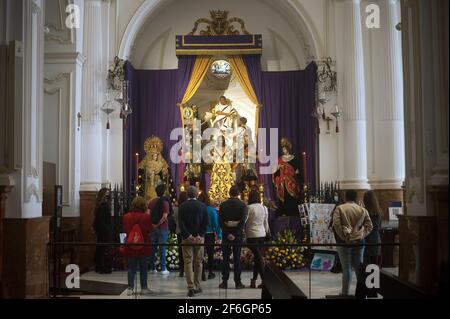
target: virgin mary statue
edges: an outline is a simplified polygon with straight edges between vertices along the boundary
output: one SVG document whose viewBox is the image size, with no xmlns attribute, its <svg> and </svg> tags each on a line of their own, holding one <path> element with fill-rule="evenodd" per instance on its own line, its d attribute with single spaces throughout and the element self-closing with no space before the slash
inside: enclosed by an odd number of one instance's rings
<svg viewBox="0 0 450 319">
<path fill-rule="evenodd" d="M 156 136 L 151 136 L 146 140 L 144 144 L 144 148 L 146 155 L 143 160 L 139 164 L 139 169 L 144 169 L 145 191 L 145 197 L 148 201 L 157 196 L 155 189 L 157 185 L 164 183 L 170 191 L 172 186 L 172 182 L 169 171 L 169 167 L 162 155 L 163 145 L 162 141 Z"/>
</svg>

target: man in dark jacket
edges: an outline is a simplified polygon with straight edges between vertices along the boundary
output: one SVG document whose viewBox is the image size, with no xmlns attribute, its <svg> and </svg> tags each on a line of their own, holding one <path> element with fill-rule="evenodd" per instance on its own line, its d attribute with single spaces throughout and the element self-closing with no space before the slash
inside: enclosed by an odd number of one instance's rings
<svg viewBox="0 0 450 319">
<path fill-rule="evenodd" d="M 233 254 L 234 272 L 234 278 L 236 289 L 240 289 L 245 288 L 241 281 L 241 265 L 240 261 L 241 249 L 241 245 L 243 242 L 243 231 L 248 213 L 248 207 L 239 198 L 240 191 L 237 185 L 230 187 L 230 199 L 229 199 L 221 204 L 219 210 L 219 224 L 222 230 L 222 251 L 223 257 L 222 282 L 218 288 L 226 289 L 228 288 L 227 284 L 229 277 L 229 260 L 232 249 Z"/>
<path fill-rule="evenodd" d="M 178 221 L 182 239 L 182 244 L 203 244 L 208 225 L 209 219 L 206 205 L 196 199 L 197 195 L 197 191 L 196 187 L 192 186 L 188 189 L 188 197 L 189 199 L 180 206 L 178 212 Z M 186 275 L 186 279 L 188 287 L 188 296 L 193 297 L 195 293 L 201 293 L 200 280 L 201 280 L 204 251 L 204 247 L 199 245 L 193 245 L 191 246 L 183 246 L 184 270 Z M 194 274 L 193 271 L 192 263 L 194 263 Z"/>
</svg>

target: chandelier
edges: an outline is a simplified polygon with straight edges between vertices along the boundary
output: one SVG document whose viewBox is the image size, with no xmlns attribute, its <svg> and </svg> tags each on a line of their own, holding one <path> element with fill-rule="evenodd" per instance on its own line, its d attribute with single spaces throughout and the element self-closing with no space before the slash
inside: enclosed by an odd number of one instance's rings
<svg viewBox="0 0 450 319">
<path fill-rule="evenodd" d="M 114 101 L 118 102 L 120 106 L 120 118 L 126 121 L 127 117 L 132 114 L 132 108 L 129 101 L 129 81 L 125 79 L 125 61 L 116 56 L 114 59 L 114 63 L 112 68 L 108 70 L 107 81 L 107 86 L 106 101 L 103 106 L 102 110 L 107 116 L 107 122 L 106 129 L 110 129 L 110 116 L 114 111 L 115 109 L 110 97 L 111 93 L 112 93 L 114 97 Z"/>
<path fill-rule="evenodd" d="M 325 105 L 336 97 L 337 89 L 337 73 L 332 69 L 333 61 L 331 57 L 327 57 L 322 63 L 322 67 L 318 70 L 317 74 L 318 90 L 318 98 L 317 100 L 318 104 L 312 116 L 317 120 L 318 124 L 318 134 L 320 134 L 320 130 L 319 123 L 320 119 L 326 122 L 327 132 L 325 133 L 330 134 L 330 122 L 332 122 L 334 117 L 336 121 L 335 133 L 339 133 L 339 118 L 343 115 L 342 111 L 337 104 L 331 109 L 328 115 L 326 113 Z"/>
</svg>

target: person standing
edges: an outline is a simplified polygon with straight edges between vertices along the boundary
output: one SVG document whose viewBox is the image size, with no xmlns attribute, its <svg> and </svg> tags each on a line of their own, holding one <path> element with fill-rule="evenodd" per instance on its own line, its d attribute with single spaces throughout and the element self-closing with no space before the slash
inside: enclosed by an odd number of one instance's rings
<svg viewBox="0 0 450 319">
<path fill-rule="evenodd" d="M 179 226 L 179 222 L 178 215 L 179 207 L 188 199 L 186 191 L 182 191 L 179 193 L 177 207 L 174 208 L 174 219 L 176 224 L 176 228 L 175 232 L 177 237 L 178 248 L 179 262 L 179 277 L 183 277 L 184 275 L 184 262 L 182 248 L 181 244 L 182 240 L 181 230 L 180 230 Z"/>
<path fill-rule="evenodd" d="M 150 268 L 154 273 L 158 272 L 155 265 L 157 250 L 159 254 L 161 266 L 161 273 L 168 276 L 169 272 L 166 266 L 166 254 L 167 250 L 166 243 L 167 245 L 169 231 L 168 226 L 168 217 L 170 213 L 170 200 L 166 197 L 164 195 L 166 188 L 165 184 L 159 184 L 156 188 L 156 192 L 157 196 L 149 202 L 148 206 L 150 214 L 153 230 L 150 235 L 150 240 L 153 244 L 150 259 Z"/>
<path fill-rule="evenodd" d="M 370 191 L 365 192 L 363 199 L 363 203 L 369 214 L 373 227 L 372 231 L 368 235 L 365 239 L 366 244 L 381 244 L 381 239 L 380 235 L 381 223 L 382 217 L 381 219 L 382 212 L 376 195 L 374 191 L 370 190 Z M 366 246 L 364 253 L 364 259 L 366 264 L 372 264 L 381 265 L 381 246 Z"/>
<path fill-rule="evenodd" d="M 361 280 L 359 270 L 360 266 L 363 262 L 364 248 L 364 239 L 372 230 L 373 226 L 367 210 L 355 203 L 357 196 L 356 190 L 347 190 L 345 194 L 345 203 L 336 208 L 333 213 L 333 229 L 335 233 L 335 238 L 337 243 L 343 243 L 355 246 L 338 246 L 337 249 L 342 268 L 342 289 L 341 294 L 347 297 L 350 293 L 350 286 L 352 279 L 352 266 L 355 270 L 358 280 Z"/>
<path fill-rule="evenodd" d="M 241 246 L 243 242 L 243 231 L 247 216 L 247 206 L 239 198 L 240 192 L 238 186 L 235 185 L 231 187 L 229 192 L 230 198 L 222 203 L 219 208 L 219 224 L 222 230 L 223 237 L 222 246 L 223 261 L 222 278 L 222 282 L 219 286 L 220 289 L 228 289 L 229 270 L 230 266 L 229 261 L 231 250 L 233 254 L 234 276 L 235 285 L 236 289 L 241 289 L 245 288 L 241 281 L 241 264 L 240 260 L 241 250 Z"/>
<path fill-rule="evenodd" d="M 260 203 L 260 194 L 258 190 L 253 190 L 249 192 L 248 209 L 248 218 L 245 227 L 245 231 L 248 244 L 254 244 L 249 247 L 253 254 L 254 258 L 253 278 L 251 280 L 250 288 L 256 288 L 256 282 L 258 275 L 263 279 L 264 262 L 262 257 L 260 245 L 264 244 L 265 239 L 270 232 L 268 222 L 268 210 L 264 205 Z M 257 287 L 262 289 L 262 284 Z"/>
<path fill-rule="evenodd" d="M 92 227 L 97 239 L 97 243 L 106 243 L 111 242 L 112 238 L 112 227 L 111 214 L 109 204 L 109 188 L 103 188 L 98 191 L 96 200 L 96 204 L 94 214 L 94 220 L 92 224 Z M 97 245 L 95 253 L 95 272 L 102 274 L 111 274 L 111 267 L 106 265 L 106 255 L 109 247 L 102 245 Z"/>
<path fill-rule="evenodd" d="M 212 244 L 215 244 L 216 238 L 220 240 L 222 239 L 222 232 L 219 226 L 218 219 L 218 214 L 216 209 L 210 203 L 209 196 L 205 191 L 199 194 L 198 200 L 205 204 L 207 207 L 209 222 L 207 230 L 205 236 L 205 244 L 210 244 L 212 245 L 206 246 L 206 251 L 208 260 L 207 264 L 208 272 L 208 279 L 214 279 L 215 275 L 213 270 L 214 264 L 214 254 L 215 248 Z M 206 276 L 205 271 L 205 267 L 203 267 L 202 280 Z"/>
<path fill-rule="evenodd" d="M 127 236 L 127 243 L 133 243 L 148 242 L 150 232 L 152 226 L 149 214 L 147 214 L 147 203 L 145 198 L 139 196 L 132 200 L 130 211 L 125 214 L 123 218 L 123 229 Z M 139 268 L 141 290 L 141 294 L 146 295 L 154 293 L 148 289 L 147 277 L 148 273 L 147 264 L 147 260 L 150 255 L 150 246 L 143 246 L 131 245 L 125 247 L 124 256 L 128 258 L 128 284 L 127 295 L 130 296 L 135 292 L 136 294 L 134 282 L 137 270 Z"/>
<path fill-rule="evenodd" d="M 182 237 L 182 244 L 188 246 L 183 246 L 184 270 L 188 288 L 188 296 L 192 297 L 197 293 L 201 293 L 202 291 L 200 284 L 201 279 L 204 250 L 203 244 L 205 235 L 208 225 L 208 215 L 206 205 L 197 200 L 197 190 L 195 186 L 190 186 L 188 190 L 188 200 L 179 207 L 178 216 L 179 225 Z"/>
</svg>

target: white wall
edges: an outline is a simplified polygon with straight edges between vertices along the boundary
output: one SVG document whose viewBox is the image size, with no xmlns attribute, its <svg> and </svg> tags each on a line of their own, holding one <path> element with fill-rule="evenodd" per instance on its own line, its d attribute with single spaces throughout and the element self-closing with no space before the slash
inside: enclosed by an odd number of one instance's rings
<svg viewBox="0 0 450 319">
<path fill-rule="evenodd" d="M 209 10 L 226 8 L 229 12 L 229 17 L 238 17 L 244 19 L 248 32 L 263 35 L 263 48 L 262 63 L 263 69 L 272 71 L 281 70 L 292 70 L 304 68 L 310 59 L 309 55 L 314 53 L 305 40 L 307 35 L 298 33 L 294 26 L 298 26 L 298 23 L 289 20 L 284 11 L 284 7 L 273 1 L 247 0 L 245 2 L 237 0 L 227 1 L 225 8 L 222 1 L 216 0 L 189 0 L 187 1 L 173 1 L 159 10 L 157 15 L 146 23 L 137 37 L 132 51 L 131 60 L 136 68 L 145 69 L 173 69 L 178 67 L 178 61 L 175 54 L 175 35 L 186 34 L 192 30 L 195 21 L 202 17 L 209 18 Z M 166 23 L 169 21 L 176 21 L 176 23 Z"/>
<path fill-rule="evenodd" d="M 80 168 L 81 134 L 78 124 L 78 116 L 81 106 L 82 65 L 85 58 L 81 55 L 83 39 L 81 29 L 68 29 L 65 24 L 66 8 L 70 1 L 47 0 L 45 24 L 49 30 L 45 37 L 44 96 L 44 161 L 48 161 L 56 164 L 56 184 L 63 186 L 63 216 L 78 216 L 79 210 Z M 83 22 L 83 1 L 78 0 L 74 2 L 80 7 L 81 26 Z"/>
</svg>

